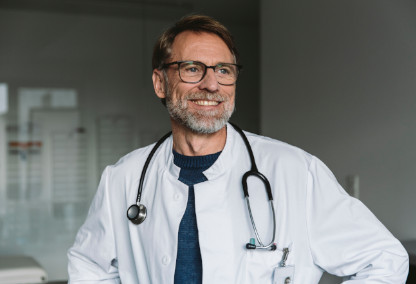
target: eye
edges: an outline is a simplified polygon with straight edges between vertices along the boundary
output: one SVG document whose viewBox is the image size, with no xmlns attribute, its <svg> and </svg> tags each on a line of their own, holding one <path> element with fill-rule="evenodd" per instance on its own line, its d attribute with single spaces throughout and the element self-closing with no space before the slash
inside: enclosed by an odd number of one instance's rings
<svg viewBox="0 0 416 284">
<path fill-rule="evenodd" d="M 185 73 L 191 74 L 198 73 L 204 72 L 203 71 L 203 67 L 197 64 L 193 63 L 186 63 L 181 66 L 181 70 Z"/>
<path fill-rule="evenodd" d="M 191 72 L 198 72 L 198 69 L 195 67 L 188 67 L 186 70 L 186 71 Z"/>
<path fill-rule="evenodd" d="M 220 75 L 232 75 L 233 73 L 232 67 L 231 66 L 223 65 L 217 65 L 216 70 Z"/>
<path fill-rule="evenodd" d="M 226 68 L 221 68 L 223 69 L 219 69 L 219 72 L 222 74 L 226 75 L 230 73 L 230 70 Z"/>
</svg>

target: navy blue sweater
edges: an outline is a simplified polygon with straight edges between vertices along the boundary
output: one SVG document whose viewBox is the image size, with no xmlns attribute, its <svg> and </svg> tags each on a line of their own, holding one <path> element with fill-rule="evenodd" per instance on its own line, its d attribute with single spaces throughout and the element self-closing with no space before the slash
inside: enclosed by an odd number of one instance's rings
<svg viewBox="0 0 416 284">
<path fill-rule="evenodd" d="M 194 185 L 207 180 L 203 173 L 206 170 L 217 160 L 221 152 L 204 156 L 185 156 L 173 151 L 174 157 L 174 164 L 181 168 L 179 178 L 180 181 L 189 186 L 189 191 L 187 205 L 185 212 L 180 224 L 178 236 L 178 249 L 174 282 L 176 284 L 202 284 L 202 263 L 198 235 L 198 230 L 195 209 L 195 204 Z"/>
</svg>

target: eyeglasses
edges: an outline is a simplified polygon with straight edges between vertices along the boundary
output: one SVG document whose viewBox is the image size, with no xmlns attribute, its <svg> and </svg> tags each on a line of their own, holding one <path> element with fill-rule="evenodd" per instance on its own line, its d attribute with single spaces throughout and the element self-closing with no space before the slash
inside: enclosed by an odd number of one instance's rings
<svg viewBox="0 0 416 284">
<path fill-rule="evenodd" d="M 220 63 L 214 66 L 208 66 L 202 62 L 196 61 L 177 61 L 169 63 L 163 65 L 162 68 L 166 68 L 173 65 L 178 64 L 179 76 L 182 81 L 186 83 L 190 83 L 194 84 L 202 81 L 206 74 L 208 68 L 213 69 L 218 83 L 222 85 L 233 85 L 236 83 L 241 67 L 240 65 L 229 63 Z"/>
</svg>

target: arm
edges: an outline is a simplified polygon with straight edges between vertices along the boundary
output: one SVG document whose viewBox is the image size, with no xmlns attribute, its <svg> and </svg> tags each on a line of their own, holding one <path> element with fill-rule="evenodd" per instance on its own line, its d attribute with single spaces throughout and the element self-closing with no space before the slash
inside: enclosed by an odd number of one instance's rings
<svg viewBox="0 0 416 284">
<path fill-rule="evenodd" d="M 330 273 L 339 276 L 347 276 L 348 280 L 344 282 L 354 284 L 385 283 L 399 284 L 405 283 L 408 271 L 408 255 L 400 243 L 359 200 L 351 197 L 344 191 L 328 168 L 318 159 L 313 158 L 310 164 L 307 191 L 307 225 L 311 251 L 315 264 Z"/>
<path fill-rule="evenodd" d="M 117 261 L 116 259 L 114 235 L 108 196 L 107 180 L 109 175 L 109 166 L 104 171 L 96 194 L 93 200 L 86 220 L 78 232 L 74 244 L 68 251 L 68 263 L 69 283 L 81 283 L 85 284 L 92 283 L 120 283 L 118 272 L 116 265 Z"/>
</svg>

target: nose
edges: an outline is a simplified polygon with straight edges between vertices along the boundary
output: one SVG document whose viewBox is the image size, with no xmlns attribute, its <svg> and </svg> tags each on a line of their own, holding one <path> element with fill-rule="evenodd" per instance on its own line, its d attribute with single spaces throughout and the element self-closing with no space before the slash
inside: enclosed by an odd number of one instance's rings
<svg viewBox="0 0 416 284">
<path fill-rule="evenodd" d="M 210 92 L 217 92 L 219 89 L 219 84 L 215 75 L 215 73 L 213 69 L 211 68 L 207 68 L 206 74 L 200 83 L 199 86 L 200 89 L 206 90 Z"/>
</svg>

